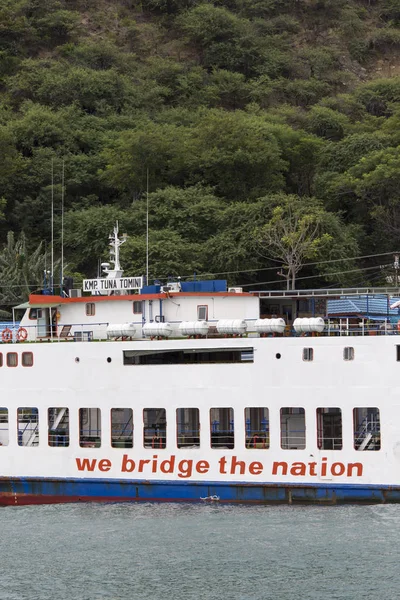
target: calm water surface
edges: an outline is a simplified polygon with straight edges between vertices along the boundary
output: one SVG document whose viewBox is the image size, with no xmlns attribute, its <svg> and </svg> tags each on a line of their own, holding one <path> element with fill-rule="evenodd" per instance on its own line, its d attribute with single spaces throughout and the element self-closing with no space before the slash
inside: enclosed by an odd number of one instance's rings
<svg viewBox="0 0 400 600">
<path fill-rule="evenodd" d="M 208 505 L 74 505 L 6 508 L 0 509 L 0 600 L 137 600 L 198 600 L 207 599 L 238 600 L 371 599 L 398 600 L 400 596 L 400 506 L 348 507 L 259 507 Z"/>
</svg>

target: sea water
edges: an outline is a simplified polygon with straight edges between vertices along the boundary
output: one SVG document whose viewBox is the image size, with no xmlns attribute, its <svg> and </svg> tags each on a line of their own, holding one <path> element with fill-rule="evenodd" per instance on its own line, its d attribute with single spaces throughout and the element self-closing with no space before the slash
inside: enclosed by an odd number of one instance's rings
<svg viewBox="0 0 400 600">
<path fill-rule="evenodd" d="M 400 596 L 400 505 L 317 507 L 227 506 L 214 504 L 118 504 L 107 505 L 85 504 L 2 508 L 0 512 L 0 600 L 235 600 L 291 600 L 322 599 L 347 600 L 372 599 L 397 600 Z"/>
</svg>

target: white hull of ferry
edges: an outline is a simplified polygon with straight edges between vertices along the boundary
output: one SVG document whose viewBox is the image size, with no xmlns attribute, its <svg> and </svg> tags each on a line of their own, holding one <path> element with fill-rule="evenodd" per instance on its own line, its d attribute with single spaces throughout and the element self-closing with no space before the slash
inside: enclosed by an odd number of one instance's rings
<svg viewBox="0 0 400 600">
<path fill-rule="evenodd" d="M 276 503 L 400 502 L 400 386 L 398 352 L 400 336 L 373 337 L 286 337 L 155 341 L 23 343 L 1 344 L 3 366 L 0 370 L 0 390 L 4 421 L 0 425 L 0 504 L 11 505 L 85 501 L 202 501 Z M 238 363 L 200 364 L 124 364 L 124 352 L 211 351 L 243 350 L 247 352 L 253 348 L 252 359 Z M 355 444 L 354 409 L 380 411 L 379 446 L 369 440 Z M 112 408 L 133 411 L 132 447 L 112 447 L 113 434 L 110 416 Z M 324 409 L 333 409 L 340 415 L 340 449 L 334 449 L 321 440 L 317 415 Z M 180 444 L 177 417 L 179 409 L 197 409 L 199 437 L 192 446 Z M 231 409 L 230 443 L 221 442 L 213 447 L 211 409 Z M 268 408 L 268 437 L 250 440 L 245 409 Z M 144 412 L 150 409 L 164 409 L 163 443 L 157 433 L 149 439 L 144 433 Z M 96 444 L 88 444 L 89 437 L 82 438 L 81 409 L 97 416 Z M 57 423 L 50 423 L 50 415 L 59 415 L 59 422 L 68 411 L 68 437 L 61 443 L 50 441 Z M 302 435 L 290 434 L 290 421 L 297 413 L 303 413 Z M 32 354 L 32 366 L 23 366 L 22 355 L 25 351 Z M 303 361 L 305 347 L 313 349 L 313 361 Z M 353 347 L 352 360 L 343 360 L 345 347 Z M 283 424 L 282 414 L 287 414 L 286 431 Z M 284 442 L 289 431 L 291 443 Z"/>
</svg>

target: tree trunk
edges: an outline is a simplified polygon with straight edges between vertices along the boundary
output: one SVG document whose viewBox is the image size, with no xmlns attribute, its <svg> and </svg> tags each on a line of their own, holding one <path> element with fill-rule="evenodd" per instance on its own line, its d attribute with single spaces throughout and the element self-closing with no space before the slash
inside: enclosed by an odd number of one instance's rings
<svg viewBox="0 0 400 600">
<path fill-rule="evenodd" d="M 295 289 L 296 273 L 294 268 L 292 266 L 291 273 L 291 289 L 293 290 Z"/>
</svg>

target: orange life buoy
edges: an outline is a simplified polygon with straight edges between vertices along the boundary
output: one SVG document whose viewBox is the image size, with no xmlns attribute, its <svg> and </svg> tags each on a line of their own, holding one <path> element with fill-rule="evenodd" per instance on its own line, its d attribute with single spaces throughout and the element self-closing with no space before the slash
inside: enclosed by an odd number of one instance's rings
<svg viewBox="0 0 400 600">
<path fill-rule="evenodd" d="M 5 328 L 2 332 L 2 341 L 6 343 L 12 341 L 12 337 L 13 337 L 11 329 L 7 328 Z"/>
<path fill-rule="evenodd" d="M 28 333 L 26 329 L 22 327 L 18 329 L 17 336 L 16 336 L 18 341 L 24 341 L 27 339 L 28 335 Z"/>
<path fill-rule="evenodd" d="M 400 331 L 400 319 L 397 323 L 397 330 Z"/>
</svg>

